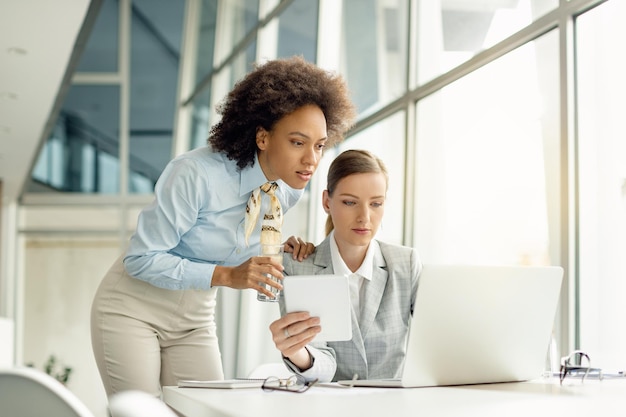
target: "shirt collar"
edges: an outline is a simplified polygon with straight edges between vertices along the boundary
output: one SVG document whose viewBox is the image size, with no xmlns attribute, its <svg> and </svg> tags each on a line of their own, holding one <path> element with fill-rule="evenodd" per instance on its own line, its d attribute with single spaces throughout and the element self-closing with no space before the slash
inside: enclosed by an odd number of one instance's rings
<svg viewBox="0 0 626 417">
<path fill-rule="evenodd" d="M 339 250 L 334 237 L 334 229 L 330 235 L 330 247 L 333 269 L 336 274 L 349 276 L 353 274 L 347 266 L 340 255 Z M 368 280 L 372 280 L 373 270 L 373 263 L 374 253 L 378 245 L 377 240 L 372 239 L 369 245 L 364 259 L 358 270 L 354 273 Z"/>
<path fill-rule="evenodd" d="M 247 166 L 241 170 L 240 181 L 240 196 L 248 195 L 254 190 L 264 184 L 267 180 L 261 168 L 258 158 L 258 153 L 255 153 L 254 163 L 253 166 Z M 280 181 L 279 184 L 280 187 Z"/>
</svg>

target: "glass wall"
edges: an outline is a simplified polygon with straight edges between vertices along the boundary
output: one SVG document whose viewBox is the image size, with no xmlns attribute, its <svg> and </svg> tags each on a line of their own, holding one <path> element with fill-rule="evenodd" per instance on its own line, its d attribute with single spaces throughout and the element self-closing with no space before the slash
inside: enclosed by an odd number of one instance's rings
<svg viewBox="0 0 626 417">
<path fill-rule="evenodd" d="M 67 95 L 63 108 L 52 132 L 40 154 L 32 176 L 35 181 L 31 186 L 31 190 L 49 192 L 54 191 L 111 194 L 119 193 L 119 159 L 115 156 L 119 155 L 119 122 L 120 88 L 116 85 L 73 85 Z"/>
<path fill-rule="evenodd" d="M 422 84 L 450 70 L 529 25 L 558 6 L 559 0 L 522 0 L 504 1 L 492 0 L 488 1 L 478 0 L 451 1 L 446 0 L 417 0 L 417 21 L 416 25 L 417 35 L 417 83 Z"/>
<path fill-rule="evenodd" d="M 369 114 L 401 96 L 407 91 L 408 37 L 408 2 L 404 0 L 343 0 L 342 42 L 340 44 L 341 61 L 340 68 L 351 89 L 356 106 L 361 115 Z"/>
<path fill-rule="evenodd" d="M 206 146 L 210 128 L 217 120 L 215 108 L 237 80 L 251 68 L 256 59 L 256 38 L 251 36 L 259 26 L 259 0 L 241 0 L 225 2 L 214 0 L 200 0 L 197 13 L 199 19 L 188 22 L 187 31 L 188 40 L 193 39 L 196 44 L 196 52 L 191 59 L 196 61 L 192 75 L 195 82 L 189 97 L 183 97 L 183 102 L 192 107 L 192 112 L 181 116 L 190 118 L 190 129 L 189 148 Z"/>
<path fill-rule="evenodd" d="M 444 263 L 543 265 L 560 264 L 560 258 L 551 256 L 550 247 L 559 241 L 551 242 L 550 223 L 559 231 L 559 153 L 558 68 L 558 36 L 554 31 L 519 48 L 418 102 L 416 119 L 417 167 L 415 186 L 416 201 L 415 243 L 426 263 Z M 551 253 L 559 253 L 557 245 Z"/>
<path fill-rule="evenodd" d="M 195 52 L 194 51 L 195 65 L 193 77 L 197 86 L 203 86 L 202 90 L 193 101 L 192 105 L 190 135 L 189 142 L 192 149 L 206 144 L 210 122 L 210 112 L 209 107 L 211 95 L 210 84 L 214 58 L 216 25 L 217 25 L 217 0 L 204 0 L 199 3 L 200 9 L 198 15 L 197 27 L 195 31 L 197 36 Z M 204 86 L 205 79 L 208 85 Z"/>
<path fill-rule="evenodd" d="M 295 0 L 278 18 L 277 52 L 275 57 L 287 57 L 295 55 L 300 55 L 310 62 L 316 62 L 318 14 L 318 1 L 314 0 Z"/>
<path fill-rule="evenodd" d="M 117 1 L 105 0 L 101 7 L 97 21 L 96 21 L 77 69 L 78 72 L 114 73 L 119 70 L 119 36 L 120 26 L 119 17 L 120 13 Z"/>
<path fill-rule="evenodd" d="M 32 174 L 32 181 L 28 188 L 32 192 L 65 192 L 99 194 L 152 193 L 154 185 L 164 166 L 172 158 L 174 119 L 176 113 L 178 78 L 185 0 L 104 0 L 102 8 L 80 60 L 70 91 L 64 101 L 53 131 L 43 148 Z"/>
<path fill-rule="evenodd" d="M 259 15 L 267 15 L 274 12 L 279 5 L 268 2 L 261 8 L 258 0 L 244 0 L 217 4 L 217 0 L 202 0 L 199 4 L 199 21 L 188 36 L 196 40 L 197 48 L 196 65 L 194 75 L 196 82 L 190 97 L 184 98 L 185 102 L 189 101 L 193 107 L 190 124 L 190 148 L 205 146 L 208 138 L 210 128 L 217 120 L 215 108 L 237 81 L 245 75 L 257 61 L 295 55 L 301 55 L 311 62 L 316 62 L 318 14 L 318 2 L 309 0 L 295 0 L 272 20 L 263 25 Z M 265 49 L 258 49 L 258 38 L 264 39 Z M 217 19 L 218 13 L 220 17 L 218 24 Z"/>
<path fill-rule="evenodd" d="M 129 168 L 128 189 L 130 193 L 152 193 L 156 180 L 167 163 L 172 158 L 174 117 L 176 112 L 178 77 L 184 10 L 184 0 L 131 0 L 130 67 L 129 92 L 130 96 L 129 141 Z"/>
</svg>

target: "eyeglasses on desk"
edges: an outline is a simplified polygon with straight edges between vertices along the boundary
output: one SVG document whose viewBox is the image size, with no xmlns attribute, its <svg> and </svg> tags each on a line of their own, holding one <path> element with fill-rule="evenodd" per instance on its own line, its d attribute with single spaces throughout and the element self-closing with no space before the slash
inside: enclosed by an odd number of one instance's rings
<svg viewBox="0 0 626 417">
<path fill-rule="evenodd" d="M 301 393 L 305 392 L 318 382 L 318 379 L 308 381 L 303 377 L 299 375 L 293 375 L 288 378 L 280 378 L 272 376 L 265 379 L 261 388 L 265 391 L 283 391 L 295 393 Z"/>
<path fill-rule="evenodd" d="M 601 368 L 595 368 L 591 367 L 591 363 L 589 355 L 583 351 L 579 350 L 575 350 L 565 357 L 561 358 L 561 363 L 559 376 L 560 378 L 560 383 L 562 384 L 564 379 L 569 375 L 571 377 L 580 377 L 583 383 L 586 377 L 592 377 L 600 380 L 605 379 Z"/>
</svg>

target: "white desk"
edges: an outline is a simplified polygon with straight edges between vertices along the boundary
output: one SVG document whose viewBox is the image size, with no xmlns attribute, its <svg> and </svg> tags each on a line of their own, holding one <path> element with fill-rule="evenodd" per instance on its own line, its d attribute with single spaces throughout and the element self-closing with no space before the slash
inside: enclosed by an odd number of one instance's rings
<svg viewBox="0 0 626 417">
<path fill-rule="evenodd" d="M 533 382 L 447 387 L 401 389 L 366 388 L 346 388 L 323 386 L 315 386 L 305 393 L 265 392 L 259 388 L 239 389 L 211 389 L 164 387 L 164 400 L 172 407 L 187 417 L 292 417 L 325 416 L 394 417 L 439 416 L 462 417 L 517 416 L 545 416 L 552 417 L 569 416 L 626 416 L 626 379 L 588 380 L 581 384 L 580 380 L 566 380 L 561 387 L 557 379 L 531 381 Z"/>
</svg>

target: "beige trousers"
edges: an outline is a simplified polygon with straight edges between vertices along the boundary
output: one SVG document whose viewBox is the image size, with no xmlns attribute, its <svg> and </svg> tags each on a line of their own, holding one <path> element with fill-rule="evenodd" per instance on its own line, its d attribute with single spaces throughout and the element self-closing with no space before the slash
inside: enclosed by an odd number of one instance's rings
<svg viewBox="0 0 626 417">
<path fill-rule="evenodd" d="M 91 318 L 92 347 L 100 374 L 108 396 L 121 391 L 134 389 L 144 391 L 160 397 L 162 386 L 175 385 L 179 379 L 209 380 L 224 378 L 214 318 L 216 287 L 208 291 L 192 290 L 183 291 L 162 289 L 126 274 L 121 256 L 113 265 L 99 286 L 92 305 Z"/>
</svg>

